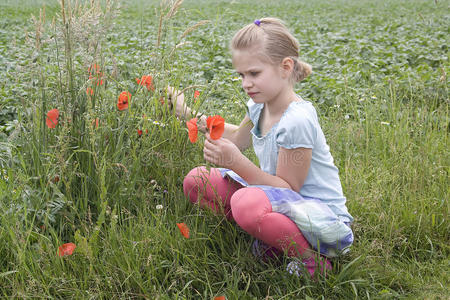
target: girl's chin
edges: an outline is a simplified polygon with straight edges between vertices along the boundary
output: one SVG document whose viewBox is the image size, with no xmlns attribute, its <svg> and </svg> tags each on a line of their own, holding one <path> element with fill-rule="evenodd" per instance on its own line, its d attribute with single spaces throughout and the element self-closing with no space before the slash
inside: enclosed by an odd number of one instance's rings
<svg viewBox="0 0 450 300">
<path fill-rule="evenodd" d="M 264 101 L 266 100 L 259 97 L 252 97 L 250 98 L 254 101 L 252 102 L 259 103 L 264 103 L 268 101 Z"/>
</svg>

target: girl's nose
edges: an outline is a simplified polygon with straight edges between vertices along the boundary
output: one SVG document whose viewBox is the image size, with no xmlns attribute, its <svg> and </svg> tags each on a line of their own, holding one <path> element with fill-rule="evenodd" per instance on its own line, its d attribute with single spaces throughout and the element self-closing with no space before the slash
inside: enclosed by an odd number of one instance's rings
<svg viewBox="0 0 450 300">
<path fill-rule="evenodd" d="M 242 78 L 242 86 L 244 89 L 248 89 L 248 88 L 252 87 L 253 84 L 252 81 L 247 78 L 243 77 L 245 78 Z"/>
</svg>

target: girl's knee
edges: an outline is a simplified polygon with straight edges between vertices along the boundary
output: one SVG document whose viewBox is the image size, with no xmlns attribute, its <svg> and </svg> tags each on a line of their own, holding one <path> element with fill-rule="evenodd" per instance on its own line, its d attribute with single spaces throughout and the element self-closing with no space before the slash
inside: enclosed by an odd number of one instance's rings
<svg viewBox="0 0 450 300">
<path fill-rule="evenodd" d="M 231 205 L 232 209 L 240 210 L 249 210 L 251 211 L 256 208 L 262 209 L 261 208 L 269 209 L 271 212 L 271 207 L 270 202 L 267 197 L 265 193 L 262 189 L 254 187 L 246 187 L 248 188 L 243 188 L 239 190 L 234 193 L 231 199 Z"/>
<path fill-rule="evenodd" d="M 202 176 L 203 176 L 208 173 L 207 172 L 206 168 L 203 166 L 198 166 L 200 167 L 196 167 L 189 171 L 187 175 L 186 174 L 185 179 L 188 178 L 194 178 Z"/>
<path fill-rule="evenodd" d="M 205 166 L 201 166 L 193 169 L 186 175 L 183 181 L 183 190 L 185 195 L 194 203 L 198 201 L 197 198 L 199 193 L 201 193 L 203 197 L 212 198 L 208 200 L 211 200 L 217 196 L 216 194 L 222 198 L 226 198 L 227 193 L 229 189 L 229 182 L 223 178 L 219 170 L 212 168 L 209 171 Z M 234 191 L 231 187 L 230 193 Z"/>
<path fill-rule="evenodd" d="M 259 188 L 249 187 L 251 188 L 243 188 L 235 192 L 231 198 L 230 203 L 233 217 L 238 224 L 245 230 L 249 230 L 257 225 L 264 216 L 268 213 L 272 212 L 272 208 L 269 200 L 265 194 L 264 191 Z"/>
<path fill-rule="evenodd" d="M 188 172 L 183 181 L 183 190 L 186 197 L 188 197 L 191 202 L 196 202 L 197 200 L 198 187 L 200 186 L 201 182 L 203 182 L 202 178 L 203 178 L 206 171 L 206 169 L 203 165 L 199 167 L 193 168 L 192 170 Z"/>
</svg>

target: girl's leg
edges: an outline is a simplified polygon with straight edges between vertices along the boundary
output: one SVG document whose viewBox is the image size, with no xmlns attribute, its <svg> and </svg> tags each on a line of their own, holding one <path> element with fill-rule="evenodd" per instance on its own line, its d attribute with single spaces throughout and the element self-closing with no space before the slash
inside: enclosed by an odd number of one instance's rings
<svg viewBox="0 0 450 300">
<path fill-rule="evenodd" d="M 198 203 L 203 207 L 209 207 L 214 211 L 220 213 L 224 213 L 228 219 L 232 219 L 232 216 L 230 206 L 230 201 L 231 197 L 236 191 L 242 187 L 240 184 L 222 177 L 219 170 L 215 168 L 211 168 L 209 173 L 205 166 L 203 166 L 192 169 L 186 176 L 183 182 L 183 187 L 184 193 L 192 203 Z"/>
<path fill-rule="evenodd" d="M 286 251 L 289 256 L 296 257 L 308 257 L 312 255 L 312 251 L 309 244 L 293 221 L 284 215 L 276 212 L 272 212 L 272 206 L 264 191 L 255 187 L 241 188 L 233 194 L 231 198 L 231 208 L 233 217 L 237 224 L 251 235 L 256 238 L 271 246 L 281 250 Z"/>
</svg>

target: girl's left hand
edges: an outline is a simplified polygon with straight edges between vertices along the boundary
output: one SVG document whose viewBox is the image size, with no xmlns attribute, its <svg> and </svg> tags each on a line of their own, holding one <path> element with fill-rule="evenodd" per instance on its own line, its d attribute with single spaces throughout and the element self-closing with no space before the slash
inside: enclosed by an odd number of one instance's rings
<svg viewBox="0 0 450 300">
<path fill-rule="evenodd" d="M 175 87 L 168 86 L 167 88 L 167 92 L 169 103 L 171 108 L 173 108 L 174 104 L 176 103 L 175 109 L 175 113 L 178 117 L 185 118 L 189 117 L 191 109 L 187 106 L 184 100 L 184 94 L 181 93 L 174 88 Z"/>
<path fill-rule="evenodd" d="M 225 138 L 221 138 L 216 140 L 212 140 L 208 132 L 205 135 L 206 138 L 203 151 L 205 160 L 209 162 L 224 168 L 232 169 L 240 160 L 243 155 L 236 145 L 229 140 Z"/>
</svg>

